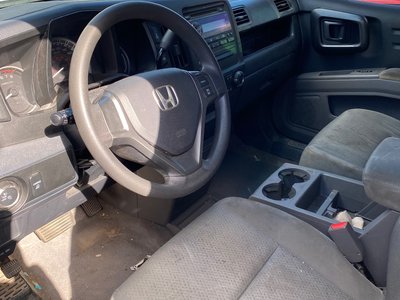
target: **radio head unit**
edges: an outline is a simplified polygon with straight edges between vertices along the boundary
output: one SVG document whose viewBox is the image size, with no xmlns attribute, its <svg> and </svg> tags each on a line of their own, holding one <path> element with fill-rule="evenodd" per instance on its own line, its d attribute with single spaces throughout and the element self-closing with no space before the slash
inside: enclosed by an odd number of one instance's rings
<svg viewBox="0 0 400 300">
<path fill-rule="evenodd" d="M 238 48 L 230 14 L 228 9 L 220 6 L 204 10 L 185 10 L 184 13 L 185 18 L 192 24 L 205 40 L 218 60 L 222 68 L 228 67 L 238 62 Z"/>
</svg>

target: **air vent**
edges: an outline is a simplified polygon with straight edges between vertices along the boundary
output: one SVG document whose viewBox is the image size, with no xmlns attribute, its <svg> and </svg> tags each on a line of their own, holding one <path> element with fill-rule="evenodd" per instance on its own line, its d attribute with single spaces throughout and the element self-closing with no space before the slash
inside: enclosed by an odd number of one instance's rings
<svg viewBox="0 0 400 300">
<path fill-rule="evenodd" d="M 274 0 L 274 2 L 279 12 L 283 12 L 289 10 L 291 7 L 288 1 L 284 0 Z"/>
<path fill-rule="evenodd" d="M 237 26 L 243 25 L 250 22 L 249 16 L 248 15 L 244 8 L 245 7 L 235 7 L 237 8 L 233 8 L 233 12 Z"/>
</svg>

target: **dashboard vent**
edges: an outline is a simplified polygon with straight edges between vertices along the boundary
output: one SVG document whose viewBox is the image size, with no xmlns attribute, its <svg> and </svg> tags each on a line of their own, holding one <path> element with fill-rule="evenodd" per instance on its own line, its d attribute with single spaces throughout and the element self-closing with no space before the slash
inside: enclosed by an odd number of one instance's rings
<svg viewBox="0 0 400 300">
<path fill-rule="evenodd" d="M 249 23 L 250 21 L 249 17 L 247 13 L 244 8 L 245 7 L 235 7 L 237 8 L 233 8 L 233 12 L 234 16 L 237 26 L 243 25 Z"/>
<path fill-rule="evenodd" d="M 286 0 L 274 0 L 274 2 L 277 8 L 280 13 L 286 11 L 290 9 L 291 7 L 288 1 Z"/>
</svg>

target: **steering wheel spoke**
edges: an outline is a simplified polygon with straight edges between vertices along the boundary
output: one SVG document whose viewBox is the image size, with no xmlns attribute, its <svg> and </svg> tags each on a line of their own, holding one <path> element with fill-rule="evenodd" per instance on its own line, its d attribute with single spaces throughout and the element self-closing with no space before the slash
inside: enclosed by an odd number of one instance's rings
<svg viewBox="0 0 400 300">
<path fill-rule="evenodd" d="M 200 97 L 203 105 L 205 109 L 212 103 L 218 99 L 221 95 L 219 91 L 216 88 L 214 81 L 210 75 L 205 71 L 191 71 L 189 72 L 192 77 L 199 92 Z"/>
<path fill-rule="evenodd" d="M 200 147 L 197 143 L 188 151 L 180 155 L 173 156 L 149 144 L 134 132 L 131 131 L 127 132 L 120 132 L 114 133 L 111 148 L 115 154 L 125 159 L 153 167 L 158 170 L 164 175 L 168 177 L 179 176 L 184 176 L 192 173 L 196 170 L 201 167 L 202 161 L 200 153 Z"/>
<path fill-rule="evenodd" d="M 195 140 L 192 147 L 187 151 L 178 155 L 172 155 L 150 144 L 136 133 L 134 130 L 113 132 L 112 149 L 116 154 L 126 159 L 137 162 L 142 164 L 151 166 L 158 170 L 164 177 L 176 177 L 189 175 L 194 172 L 202 166 L 202 162 L 204 126 L 203 122 L 200 120 Z"/>
<path fill-rule="evenodd" d="M 103 143 L 105 145 L 109 148 L 113 146 L 115 142 L 118 138 L 125 137 L 130 130 L 129 124 L 124 114 L 124 112 L 120 104 L 117 99 L 110 94 L 105 92 L 89 105 L 90 109 L 94 122 L 96 125 L 96 131 Z"/>
<path fill-rule="evenodd" d="M 194 142 L 192 147 L 187 151 L 179 155 L 175 156 L 170 155 L 166 153 L 160 152 L 156 152 L 157 155 L 152 157 L 152 162 L 160 168 L 163 172 L 165 174 L 170 177 L 179 176 L 185 176 L 193 173 L 197 170 L 202 167 L 203 161 L 202 157 L 203 153 L 203 143 L 204 129 L 204 125 L 200 120 L 196 138 Z"/>
</svg>

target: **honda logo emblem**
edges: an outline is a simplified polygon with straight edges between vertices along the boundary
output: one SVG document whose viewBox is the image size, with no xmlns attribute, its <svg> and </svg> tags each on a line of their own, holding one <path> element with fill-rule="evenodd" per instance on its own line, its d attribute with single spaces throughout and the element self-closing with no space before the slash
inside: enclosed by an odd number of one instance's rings
<svg viewBox="0 0 400 300">
<path fill-rule="evenodd" d="M 171 110 L 178 106 L 179 102 L 178 98 L 174 89 L 171 85 L 167 85 L 156 88 L 153 92 L 154 97 L 158 105 L 162 111 L 166 111 Z"/>
</svg>

